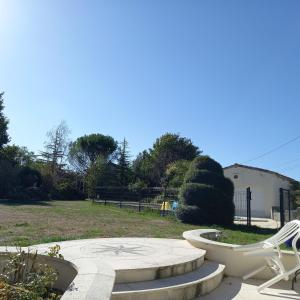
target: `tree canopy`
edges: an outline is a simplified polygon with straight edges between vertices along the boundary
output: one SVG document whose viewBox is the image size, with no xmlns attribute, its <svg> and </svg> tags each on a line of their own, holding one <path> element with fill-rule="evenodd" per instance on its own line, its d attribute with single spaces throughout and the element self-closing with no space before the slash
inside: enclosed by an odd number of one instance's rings
<svg viewBox="0 0 300 300">
<path fill-rule="evenodd" d="M 35 158 L 34 152 L 30 151 L 25 147 L 21 147 L 16 145 L 8 145 L 2 148 L 2 159 L 7 161 L 11 163 L 14 166 L 24 166 L 32 164 L 34 162 Z"/>
<path fill-rule="evenodd" d="M 4 108 L 3 98 L 4 92 L 0 93 L 0 149 L 2 149 L 4 145 L 6 145 L 9 141 L 9 136 L 7 132 L 8 128 L 8 120 L 4 114 L 3 112 Z"/>
<path fill-rule="evenodd" d="M 135 170 L 137 175 L 149 185 L 156 186 L 160 186 L 164 179 L 164 175 L 167 169 L 168 165 L 175 162 L 179 160 L 184 160 L 191 161 L 196 157 L 201 154 L 202 151 L 196 146 L 192 142 L 189 138 L 182 137 L 178 134 L 166 133 L 157 139 L 149 151 L 146 150 L 139 154 L 133 164 Z"/>
<path fill-rule="evenodd" d="M 99 134 L 91 134 L 89 135 L 85 135 L 79 138 L 74 142 L 70 144 L 69 153 L 69 160 L 72 166 L 79 171 L 86 172 L 90 165 L 94 163 L 100 155 L 104 160 L 109 160 L 113 158 L 113 155 L 119 145 L 117 143 L 111 136 Z"/>
</svg>

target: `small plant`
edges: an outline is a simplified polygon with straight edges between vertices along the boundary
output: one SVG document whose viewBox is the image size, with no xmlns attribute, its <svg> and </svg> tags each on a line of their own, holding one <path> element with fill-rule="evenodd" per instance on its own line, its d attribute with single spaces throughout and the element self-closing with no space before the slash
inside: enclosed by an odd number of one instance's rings
<svg viewBox="0 0 300 300">
<path fill-rule="evenodd" d="M 49 250 L 47 254 L 49 255 L 47 256 L 59 258 L 61 259 L 64 259 L 63 255 L 60 253 L 59 252 L 61 248 L 60 247 L 58 244 L 55 245 L 49 248 Z"/>
<path fill-rule="evenodd" d="M 9 254 L 6 262 L 0 273 L 0 300 L 55 300 L 60 299 L 61 296 L 59 292 L 53 289 L 53 285 L 57 281 L 58 273 L 54 268 L 46 264 L 38 262 L 38 256 L 37 251 L 31 253 L 29 249 L 26 251 L 20 248 L 17 248 L 17 253 Z M 54 257 L 62 258 L 62 256 L 59 252 L 60 248 L 58 244 L 49 249 L 49 256 Z"/>
</svg>

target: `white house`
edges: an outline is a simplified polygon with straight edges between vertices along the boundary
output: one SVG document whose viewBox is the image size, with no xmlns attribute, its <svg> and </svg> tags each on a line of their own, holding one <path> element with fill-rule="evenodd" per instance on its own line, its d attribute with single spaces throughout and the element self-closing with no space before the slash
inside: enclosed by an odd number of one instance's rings
<svg viewBox="0 0 300 300">
<path fill-rule="evenodd" d="M 224 174 L 227 178 L 231 179 L 234 184 L 235 192 L 235 202 L 238 194 L 246 191 L 249 186 L 252 194 L 251 207 L 251 213 L 252 217 L 259 217 L 270 218 L 272 213 L 272 207 L 280 207 L 280 188 L 287 190 L 290 189 L 291 182 L 296 180 L 269 170 L 248 166 L 239 164 L 235 164 L 224 168 Z"/>
</svg>

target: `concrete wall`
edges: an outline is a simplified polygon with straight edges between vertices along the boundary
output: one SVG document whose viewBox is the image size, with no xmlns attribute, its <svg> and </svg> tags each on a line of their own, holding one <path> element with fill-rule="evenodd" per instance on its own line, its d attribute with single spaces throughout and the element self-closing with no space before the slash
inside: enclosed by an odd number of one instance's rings
<svg viewBox="0 0 300 300">
<path fill-rule="evenodd" d="M 202 229 L 200 230 L 193 230 L 184 232 L 183 237 L 195 247 L 206 250 L 206 258 L 209 260 L 215 261 L 225 265 L 225 273 L 227 276 L 242 277 L 267 263 L 262 257 L 254 256 L 246 256 L 241 252 L 234 251 L 234 249 L 240 245 L 222 243 L 212 240 L 219 232 L 218 230 L 210 229 Z M 296 262 L 294 253 L 291 251 L 282 251 L 283 264 L 287 270 L 292 269 L 295 265 Z M 253 278 L 260 279 L 269 279 L 274 277 L 274 273 L 268 268 L 267 268 L 253 277 Z"/>
<path fill-rule="evenodd" d="M 58 271 L 58 280 L 55 282 L 54 287 L 60 290 L 65 291 L 66 291 L 76 276 L 77 272 L 76 268 L 72 263 L 65 260 L 60 259 L 48 256 L 40 255 L 38 255 L 38 262 L 41 264 L 47 264 L 51 266 Z M 5 264 L 10 254 L 6 252 L 0 252 L 0 268 L 2 268 Z"/>
<path fill-rule="evenodd" d="M 110 300 L 115 278 L 115 271 L 108 265 L 98 260 L 87 259 L 83 258 L 72 262 L 61 259 L 51 257 L 47 255 L 38 255 L 38 263 L 45 263 L 55 268 L 59 273 L 57 282 L 53 286 L 65 292 L 60 300 Z M 15 248 L 13 247 L 8 247 L 6 252 L 0 252 L 0 269 L 4 266 L 10 253 L 16 253 Z"/>
<path fill-rule="evenodd" d="M 258 170 L 250 169 L 238 166 L 232 166 L 232 167 L 224 169 L 224 175 L 232 180 L 235 188 L 235 192 L 245 191 L 247 187 L 250 187 L 252 193 L 251 210 L 252 217 L 261 217 L 270 218 L 271 216 L 272 206 L 279 206 L 279 188 L 289 189 L 290 184 L 289 180 L 286 179 L 277 175 Z"/>
</svg>

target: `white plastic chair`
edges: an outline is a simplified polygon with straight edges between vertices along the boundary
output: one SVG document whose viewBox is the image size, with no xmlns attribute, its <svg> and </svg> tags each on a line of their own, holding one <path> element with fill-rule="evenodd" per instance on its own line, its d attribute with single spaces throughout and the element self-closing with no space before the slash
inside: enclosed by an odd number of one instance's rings
<svg viewBox="0 0 300 300">
<path fill-rule="evenodd" d="M 300 220 L 294 220 L 289 222 L 279 231 L 271 237 L 263 241 L 258 243 L 241 246 L 234 248 L 235 251 L 239 251 L 244 252 L 244 255 L 264 257 L 267 264 L 255 270 L 248 274 L 243 277 L 244 280 L 252 277 L 267 267 L 270 267 L 277 275 L 268 281 L 259 286 L 257 289 L 260 293 L 264 289 L 274 284 L 283 279 L 288 280 L 290 275 L 297 272 L 300 268 L 300 259 L 299 254 L 297 250 L 296 244 L 300 236 Z M 294 252 L 295 258 L 295 265 L 292 269 L 286 270 L 282 262 L 282 254 L 279 246 L 290 239 L 292 239 L 292 247 Z M 294 284 L 295 277 L 293 281 Z"/>
</svg>

